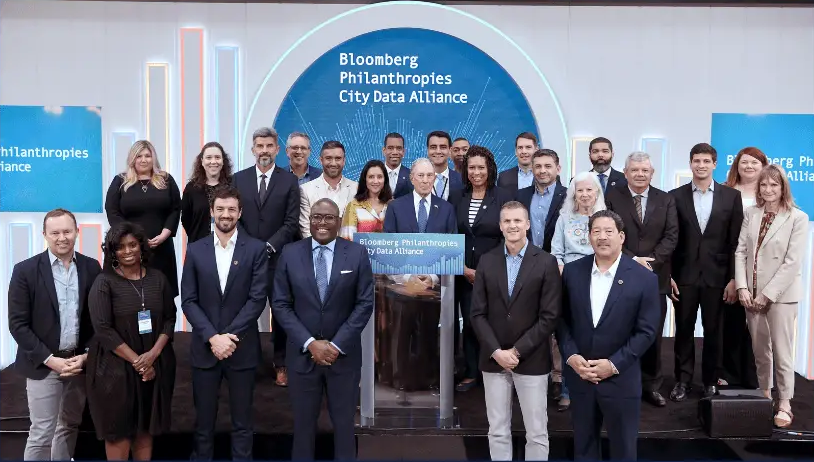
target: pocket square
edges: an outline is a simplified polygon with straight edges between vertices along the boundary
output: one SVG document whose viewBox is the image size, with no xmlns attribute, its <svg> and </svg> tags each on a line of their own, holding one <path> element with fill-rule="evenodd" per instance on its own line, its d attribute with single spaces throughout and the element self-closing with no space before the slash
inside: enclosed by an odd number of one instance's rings
<svg viewBox="0 0 814 462">
<path fill-rule="evenodd" d="M 340 274 L 346 274 L 351 273 L 354 271 L 350 270 L 342 270 L 341 269 Z"/>
</svg>

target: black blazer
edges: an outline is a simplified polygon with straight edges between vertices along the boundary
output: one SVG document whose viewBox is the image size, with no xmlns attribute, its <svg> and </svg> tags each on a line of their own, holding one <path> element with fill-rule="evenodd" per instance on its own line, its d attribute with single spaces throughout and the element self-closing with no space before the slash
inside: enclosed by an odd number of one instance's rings
<svg viewBox="0 0 814 462">
<path fill-rule="evenodd" d="M 511 299 L 508 295 L 508 279 L 504 245 L 496 247 L 482 257 L 477 269 L 471 305 L 471 323 L 481 346 L 479 364 L 480 369 L 485 372 L 501 372 L 503 368 L 490 356 L 498 349 L 516 348 L 520 355 L 520 362 L 513 372 L 530 375 L 544 375 L 551 371 L 550 345 L 548 339 L 555 329 L 560 316 L 562 287 L 556 258 L 533 245 L 528 245 L 519 270 Z"/>
<path fill-rule="evenodd" d="M 331 371 L 343 371 L 360 370 L 362 362 L 361 333 L 373 313 L 374 285 L 372 271 L 366 247 L 337 237 L 335 243 L 332 267 L 324 304 L 320 299 L 314 272 L 312 244 L 313 238 L 307 238 L 285 246 L 279 261 L 275 274 L 272 306 L 273 314 L 287 334 L 286 366 L 300 373 L 310 372 L 315 365 L 307 351 L 303 352 L 304 343 L 312 337 L 333 342 L 343 354 L 332 364 Z"/>
<path fill-rule="evenodd" d="M 60 332 L 60 320 L 58 300 L 48 250 L 14 265 L 9 285 L 8 304 L 8 314 L 9 330 L 18 346 L 15 362 L 13 366 L 16 371 L 28 378 L 38 380 L 45 378 L 51 370 L 42 362 L 59 350 Z M 80 325 L 76 351 L 81 354 L 94 333 L 88 308 L 88 295 L 93 282 L 101 271 L 101 267 L 96 260 L 75 252 L 79 291 Z"/>
<path fill-rule="evenodd" d="M 391 184 L 391 187 L 394 199 L 408 194 L 413 191 L 413 186 L 410 180 L 410 169 L 401 164 L 399 171 L 397 184 L 396 184 L 394 189 Z M 385 172 L 386 177 L 388 172 Z M 365 181 L 364 178 L 360 180 Z"/>
<path fill-rule="evenodd" d="M 497 186 L 505 189 L 513 193 L 517 193 L 518 189 L 519 189 L 518 182 L 519 167 L 516 166 L 499 173 L 497 181 Z"/>
<path fill-rule="evenodd" d="M 605 201 L 607 208 L 619 214 L 624 222 L 625 238 L 623 252 L 632 258 L 638 256 L 656 259 L 650 263 L 659 280 L 659 289 L 661 294 L 671 294 L 670 281 L 671 258 L 678 242 L 679 228 L 675 202 L 674 198 L 669 194 L 651 186 L 649 189 L 643 223 L 639 221 L 631 191 L 626 185 L 621 187 L 609 187 L 605 196 Z"/>
<path fill-rule="evenodd" d="M 677 285 L 688 285 L 701 284 L 709 287 L 724 288 L 734 277 L 735 257 L 743 216 L 741 192 L 716 182 L 713 187 L 713 203 L 708 223 L 703 234 L 699 226 L 693 200 L 692 182 L 670 191 L 676 203 L 679 228 L 678 243 L 672 259 L 672 275 Z"/>
<path fill-rule="evenodd" d="M 211 236 L 211 222 L 210 205 L 205 186 L 198 185 L 190 182 L 185 187 L 181 201 L 181 223 L 186 233 L 188 243 L 194 242 L 204 237 Z"/>
<path fill-rule="evenodd" d="M 233 177 L 233 186 L 239 190 L 242 199 L 243 207 L 240 223 L 243 229 L 251 236 L 266 242 L 270 244 L 278 254 L 286 244 L 298 238 L 299 234 L 300 192 L 296 176 L 276 165 L 268 182 L 266 199 L 261 207 L 258 195 L 258 186 L 255 165 L 236 173 Z"/>
<path fill-rule="evenodd" d="M 567 194 L 567 188 L 557 182 L 553 195 L 550 207 L 546 219 L 545 224 L 544 237 L 542 249 L 547 252 L 551 252 L 551 244 L 556 227 L 556 223 L 563 203 Z M 535 192 L 535 185 L 517 191 L 517 201 L 521 202 L 530 212 L 532 199 Z M 527 237 L 531 241 L 532 239 L 532 232 L 530 227 Z"/>
<path fill-rule="evenodd" d="M 465 235 L 465 265 L 472 269 L 476 269 L 481 256 L 503 242 L 503 235 L 499 226 L 501 208 L 505 203 L 513 200 L 513 194 L 499 187 L 488 189 L 475 218 L 473 226 L 469 226 L 469 207 L 472 197 L 471 192 L 457 191 L 451 194 L 450 201 L 456 209 L 457 228 L 459 232 Z"/>
<path fill-rule="evenodd" d="M 608 297 L 596 327 L 593 322 L 590 292 L 591 275 L 594 258 L 593 254 L 564 265 L 562 277 L 562 315 L 557 332 L 557 338 L 564 362 L 574 354 L 578 354 L 587 360 L 609 359 L 620 373 L 595 384 L 582 380 L 570 366 L 563 365 L 563 375 L 572 394 L 597 394 L 604 397 L 639 398 L 642 392 L 640 358 L 655 340 L 661 316 L 657 276 L 625 255 L 621 256 Z"/>
<path fill-rule="evenodd" d="M 622 172 L 619 171 L 612 168 L 607 171 L 608 177 L 606 183 L 606 191 L 613 187 L 620 187 L 627 186 L 627 180 Z"/>
<path fill-rule="evenodd" d="M 223 361 L 224 365 L 233 369 L 246 369 L 256 367 L 260 358 L 260 348 L 257 319 L 266 307 L 268 259 L 264 243 L 247 235 L 244 231 L 239 231 L 224 291 L 221 289 L 215 254 L 214 237 L 204 238 L 188 245 L 183 269 L 181 285 L 181 298 L 183 312 L 193 328 L 190 355 L 192 367 L 209 368 L 216 366 L 219 361 L 210 350 L 209 340 L 213 335 L 228 333 L 236 335 L 240 340 L 233 355 Z"/>
</svg>

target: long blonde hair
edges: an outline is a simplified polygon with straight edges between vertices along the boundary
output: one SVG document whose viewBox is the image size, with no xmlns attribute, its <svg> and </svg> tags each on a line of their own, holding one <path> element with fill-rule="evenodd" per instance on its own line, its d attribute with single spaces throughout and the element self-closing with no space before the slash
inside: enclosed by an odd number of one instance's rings
<svg viewBox="0 0 814 462">
<path fill-rule="evenodd" d="M 158 189 L 167 189 L 167 172 L 161 169 L 160 164 L 155 148 L 152 143 L 146 140 L 139 140 L 132 145 L 127 156 L 127 167 L 125 171 L 119 175 L 123 178 L 122 188 L 125 192 L 132 186 L 138 183 L 138 176 L 134 166 L 136 158 L 143 150 L 147 149 L 151 153 L 153 161 L 151 183 Z"/>
</svg>

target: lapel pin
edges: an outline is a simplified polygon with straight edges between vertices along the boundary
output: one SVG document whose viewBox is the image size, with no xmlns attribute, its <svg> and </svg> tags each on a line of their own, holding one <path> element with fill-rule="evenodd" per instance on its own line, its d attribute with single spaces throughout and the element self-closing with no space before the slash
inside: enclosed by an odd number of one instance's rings
<svg viewBox="0 0 814 462">
<path fill-rule="evenodd" d="M 621 280 L 618 280 L 618 284 L 621 285 L 623 284 L 623 280 L 619 279 Z"/>
<path fill-rule="evenodd" d="M 611 182 L 611 186 L 615 186 L 616 183 L 615 182 Z"/>
<path fill-rule="evenodd" d="M 484 204 L 483 209 L 486 210 L 487 206 L 486 207 Z"/>
<path fill-rule="evenodd" d="M 237 266 L 238 265 L 238 261 L 236 259 L 234 262 L 233 260 L 233 265 Z"/>
</svg>

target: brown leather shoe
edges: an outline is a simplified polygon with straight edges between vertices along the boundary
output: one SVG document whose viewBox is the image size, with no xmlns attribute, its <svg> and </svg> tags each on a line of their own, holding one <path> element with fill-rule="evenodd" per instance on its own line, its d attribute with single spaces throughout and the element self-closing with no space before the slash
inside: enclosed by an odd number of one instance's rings
<svg viewBox="0 0 814 462">
<path fill-rule="evenodd" d="M 286 368 L 283 367 L 276 369 L 276 378 L 275 385 L 282 387 L 288 387 L 288 380 Z"/>
</svg>

